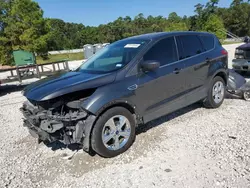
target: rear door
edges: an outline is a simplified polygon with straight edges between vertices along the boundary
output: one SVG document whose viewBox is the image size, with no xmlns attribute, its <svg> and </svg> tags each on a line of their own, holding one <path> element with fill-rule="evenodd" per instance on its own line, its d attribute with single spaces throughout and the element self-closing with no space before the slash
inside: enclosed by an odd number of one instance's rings
<svg viewBox="0 0 250 188">
<path fill-rule="evenodd" d="M 185 65 L 185 69 L 184 69 L 186 77 L 185 82 L 185 89 L 187 96 L 187 100 L 191 103 L 196 101 L 194 100 L 198 100 L 206 96 L 206 92 L 204 88 L 205 83 L 207 79 L 208 74 L 209 62 L 207 58 L 206 51 L 203 46 L 201 40 L 198 35 L 182 35 L 177 37 L 176 36 L 177 44 L 178 44 L 179 58 Z"/>
</svg>

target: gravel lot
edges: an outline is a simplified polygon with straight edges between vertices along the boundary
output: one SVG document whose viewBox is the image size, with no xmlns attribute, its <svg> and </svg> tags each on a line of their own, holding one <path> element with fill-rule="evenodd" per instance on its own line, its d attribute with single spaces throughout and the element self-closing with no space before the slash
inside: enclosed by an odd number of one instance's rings
<svg viewBox="0 0 250 188">
<path fill-rule="evenodd" d="M 21 94 L 22 86 L 15 87 L 10 86 L 4 87 L 8 92 L 0 91 L 0 187 L 122 187 L 208 187 L 240 187 L 245 188 L 250 187 L 250 110 L 250 102 L 228 97 L 219 109 L 210 110 L 204 108 L 198 103 L 145 125 L 137 130 L 138 134 L 134 145 L 125 153 L 113 159 L 104 159 L 98 156 L 90 156 L 82 151 L 77 152 L 67 149 L 49 148 L 42 144 L 38 144 L 28 133 L 27 129 L 22 126 L 22 116 L 19 109 L 25 99 Z M 227 45 L 227 49 L 230 53 L 230 60 L 232 59 L 234 51 L 236 45 Z"/>
</svg>

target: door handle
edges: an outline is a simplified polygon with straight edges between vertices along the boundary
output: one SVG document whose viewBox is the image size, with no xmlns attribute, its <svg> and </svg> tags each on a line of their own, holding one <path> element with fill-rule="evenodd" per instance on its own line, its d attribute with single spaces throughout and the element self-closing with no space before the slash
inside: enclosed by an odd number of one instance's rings
<svg viewBox="0 0 250 188">
<path fill-rule="evenodd" d="M 175 68 L 173 72 L 175 74 L 179 74 L 180 73 L 180 69 L 179 68 Z"/>
</svg>

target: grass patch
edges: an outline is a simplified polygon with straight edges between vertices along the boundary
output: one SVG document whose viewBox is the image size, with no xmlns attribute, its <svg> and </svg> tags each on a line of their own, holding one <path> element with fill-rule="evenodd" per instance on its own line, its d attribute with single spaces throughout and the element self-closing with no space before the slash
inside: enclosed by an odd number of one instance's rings
<svg viewBox="0 0 250 188">
<path fill-rule="evenodd" d="M 50 55 L 49 54 L 48 59 L 44 60 L 42 57 L 38 56 L 36 58 L 37 64 L 49 63 L 58 61 L 68 59 L 69 61 L 76 60 L 80 60 L 84 59 L 84 57 L 83 52 L 78 52 L 80 53 L 72 53 L 60 54 Z"/>
<path fill-rule="evenodd" d="M 235 44 L 243 43 L 244 42 L 234 41 L 230 42 L 224 41 L 222 41 L 222 45 Z"/>
</svg>

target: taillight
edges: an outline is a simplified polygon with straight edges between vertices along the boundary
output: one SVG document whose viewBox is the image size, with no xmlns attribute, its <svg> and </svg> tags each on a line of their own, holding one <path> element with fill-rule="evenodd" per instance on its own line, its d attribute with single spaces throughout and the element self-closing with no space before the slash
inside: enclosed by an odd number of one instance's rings
<svg viewBox="0 0 250 188">
<path fill-rule="evenodd" d="M 228 55 L 228 53 L 224 48 L 222 51 L 221 49 L 221 54 L 224 55 Z"/>
</svg>

